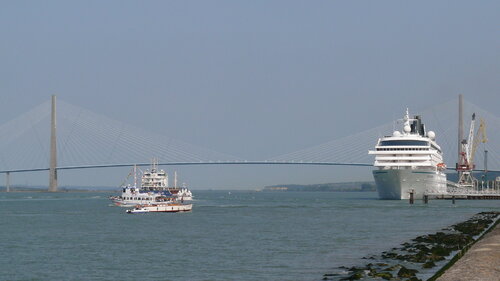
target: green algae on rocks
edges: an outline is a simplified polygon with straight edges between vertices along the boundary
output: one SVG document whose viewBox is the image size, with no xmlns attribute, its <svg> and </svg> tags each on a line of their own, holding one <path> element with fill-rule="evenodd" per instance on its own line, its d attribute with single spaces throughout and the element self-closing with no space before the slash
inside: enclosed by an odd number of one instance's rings
<svg viewBox="0 0 500 281">
<path fill-rule="evenodd" d="M 500 212 L 482 212 L 475 215 L 465 222 L 458 223 L 433 234 L 419 236 L 408 242 L 402 243 L 402 247 L 394 248 L 389 251 L 383 252 L 379 257 L 373 256 L 368 259 L 379 260 L 379 262 L 367 264 L 361 267 L 339 267 L 347 271 L 348 273 L 331 275 L 325 274 L 323 280 L 355 280 L 375 278 L 377 279 L 394 280 L 416 281 L 421 280 L 418 275 L 419 269 L 428 270 L 437 266 L 437 263 L 444 261 L 451 256 L 472 244 L 483 233 L 492 225 L 500 214 Z"/>
</svg>

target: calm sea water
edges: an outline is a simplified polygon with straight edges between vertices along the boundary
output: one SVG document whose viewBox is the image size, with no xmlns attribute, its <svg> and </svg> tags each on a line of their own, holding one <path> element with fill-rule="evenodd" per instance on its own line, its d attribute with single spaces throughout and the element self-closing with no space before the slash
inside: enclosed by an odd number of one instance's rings
<svg viewBox="0 0 500 281">
<path fill-rule="evenodd" d="M 321 280 L 323 274 L 334 271 L 339 267 L 366 264 L 361 258 L 387 250 L 419 235 L 433 232 L 486 210 L 500 210 L 500 201 L 459 201 L 453 206 L 450 201 L 431 201 L 427 206 L 418 200 L 412 207 L 406 201 L 379 201 L 375 193 L 330 193 L 219 191 L 196 191 L 193 212 L 176 214 L 158 213 L 134 215 L 126 214 L 124 208 L 109 206 L 108 193 L 0 193 L 0 280 Z"/>
</svg>

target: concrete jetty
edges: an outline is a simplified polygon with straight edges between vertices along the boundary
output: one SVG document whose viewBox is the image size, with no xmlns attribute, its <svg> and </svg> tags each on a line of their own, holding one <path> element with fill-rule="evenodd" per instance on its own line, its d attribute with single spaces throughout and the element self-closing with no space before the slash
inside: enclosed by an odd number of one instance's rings
<svg viewBox="0 0 500 281">
<path fill-rule="evenodd" d="M 441 281 L 458 281 L 465 280 L 469 281 L 476 280 L 485 281 L 483 280 L 496 281 L 500 281 L 500 224 L 497 224 L 493 230 L 486 234 L 483 238 L 478 241 L 454 264 L 443 275 L 436 280 Z"/>
</svg>

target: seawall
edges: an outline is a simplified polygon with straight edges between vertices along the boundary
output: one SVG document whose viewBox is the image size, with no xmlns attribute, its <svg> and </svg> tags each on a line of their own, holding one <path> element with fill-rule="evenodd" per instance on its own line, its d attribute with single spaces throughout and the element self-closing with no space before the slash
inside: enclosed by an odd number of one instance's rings
<svg viewBox="0 0 500 281">
<path fill-rule="evenodd" d="M 442 281 L 456 281 L 465 280 L 469 281 L 474 280 L 490 280 L 488 281 L 500 280 L 500 220 L 497 219 L 495 225 L 483 236 L 476 242 L 459 258 L 455 262 L 452 260 L 450 265 L 445 266 L 446 270 L 435 280 Z"/>
</svg>

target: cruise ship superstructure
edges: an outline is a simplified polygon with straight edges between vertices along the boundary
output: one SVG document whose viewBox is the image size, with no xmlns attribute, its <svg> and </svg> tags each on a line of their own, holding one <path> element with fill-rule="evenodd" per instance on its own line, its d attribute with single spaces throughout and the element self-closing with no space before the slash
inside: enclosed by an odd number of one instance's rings
<svg viewBox="0 0 500 281">
<path fill-rule="evenodd" d="M 447 183 L 444 171 L 446 167 L 443 161 L 443 154 L 440 147 L 435 140 L 436 136 L 433 131 L 426 132 L 425 127 L 421 120 L 421 116 L 410 117 L 407 109 L 403 121 L 403 126 L 402 131 L 394 131 L 392 135 L 379 138 L 374 150 L 368 152 L 375 156 L 375 160 L 374 165 L 377 169 L 373 171 L 373 174 L 380 199 L 409 199 L 411 192 L 415 199 L 423 198 L 424 193 L 445 193 Z"/>
</svg>

